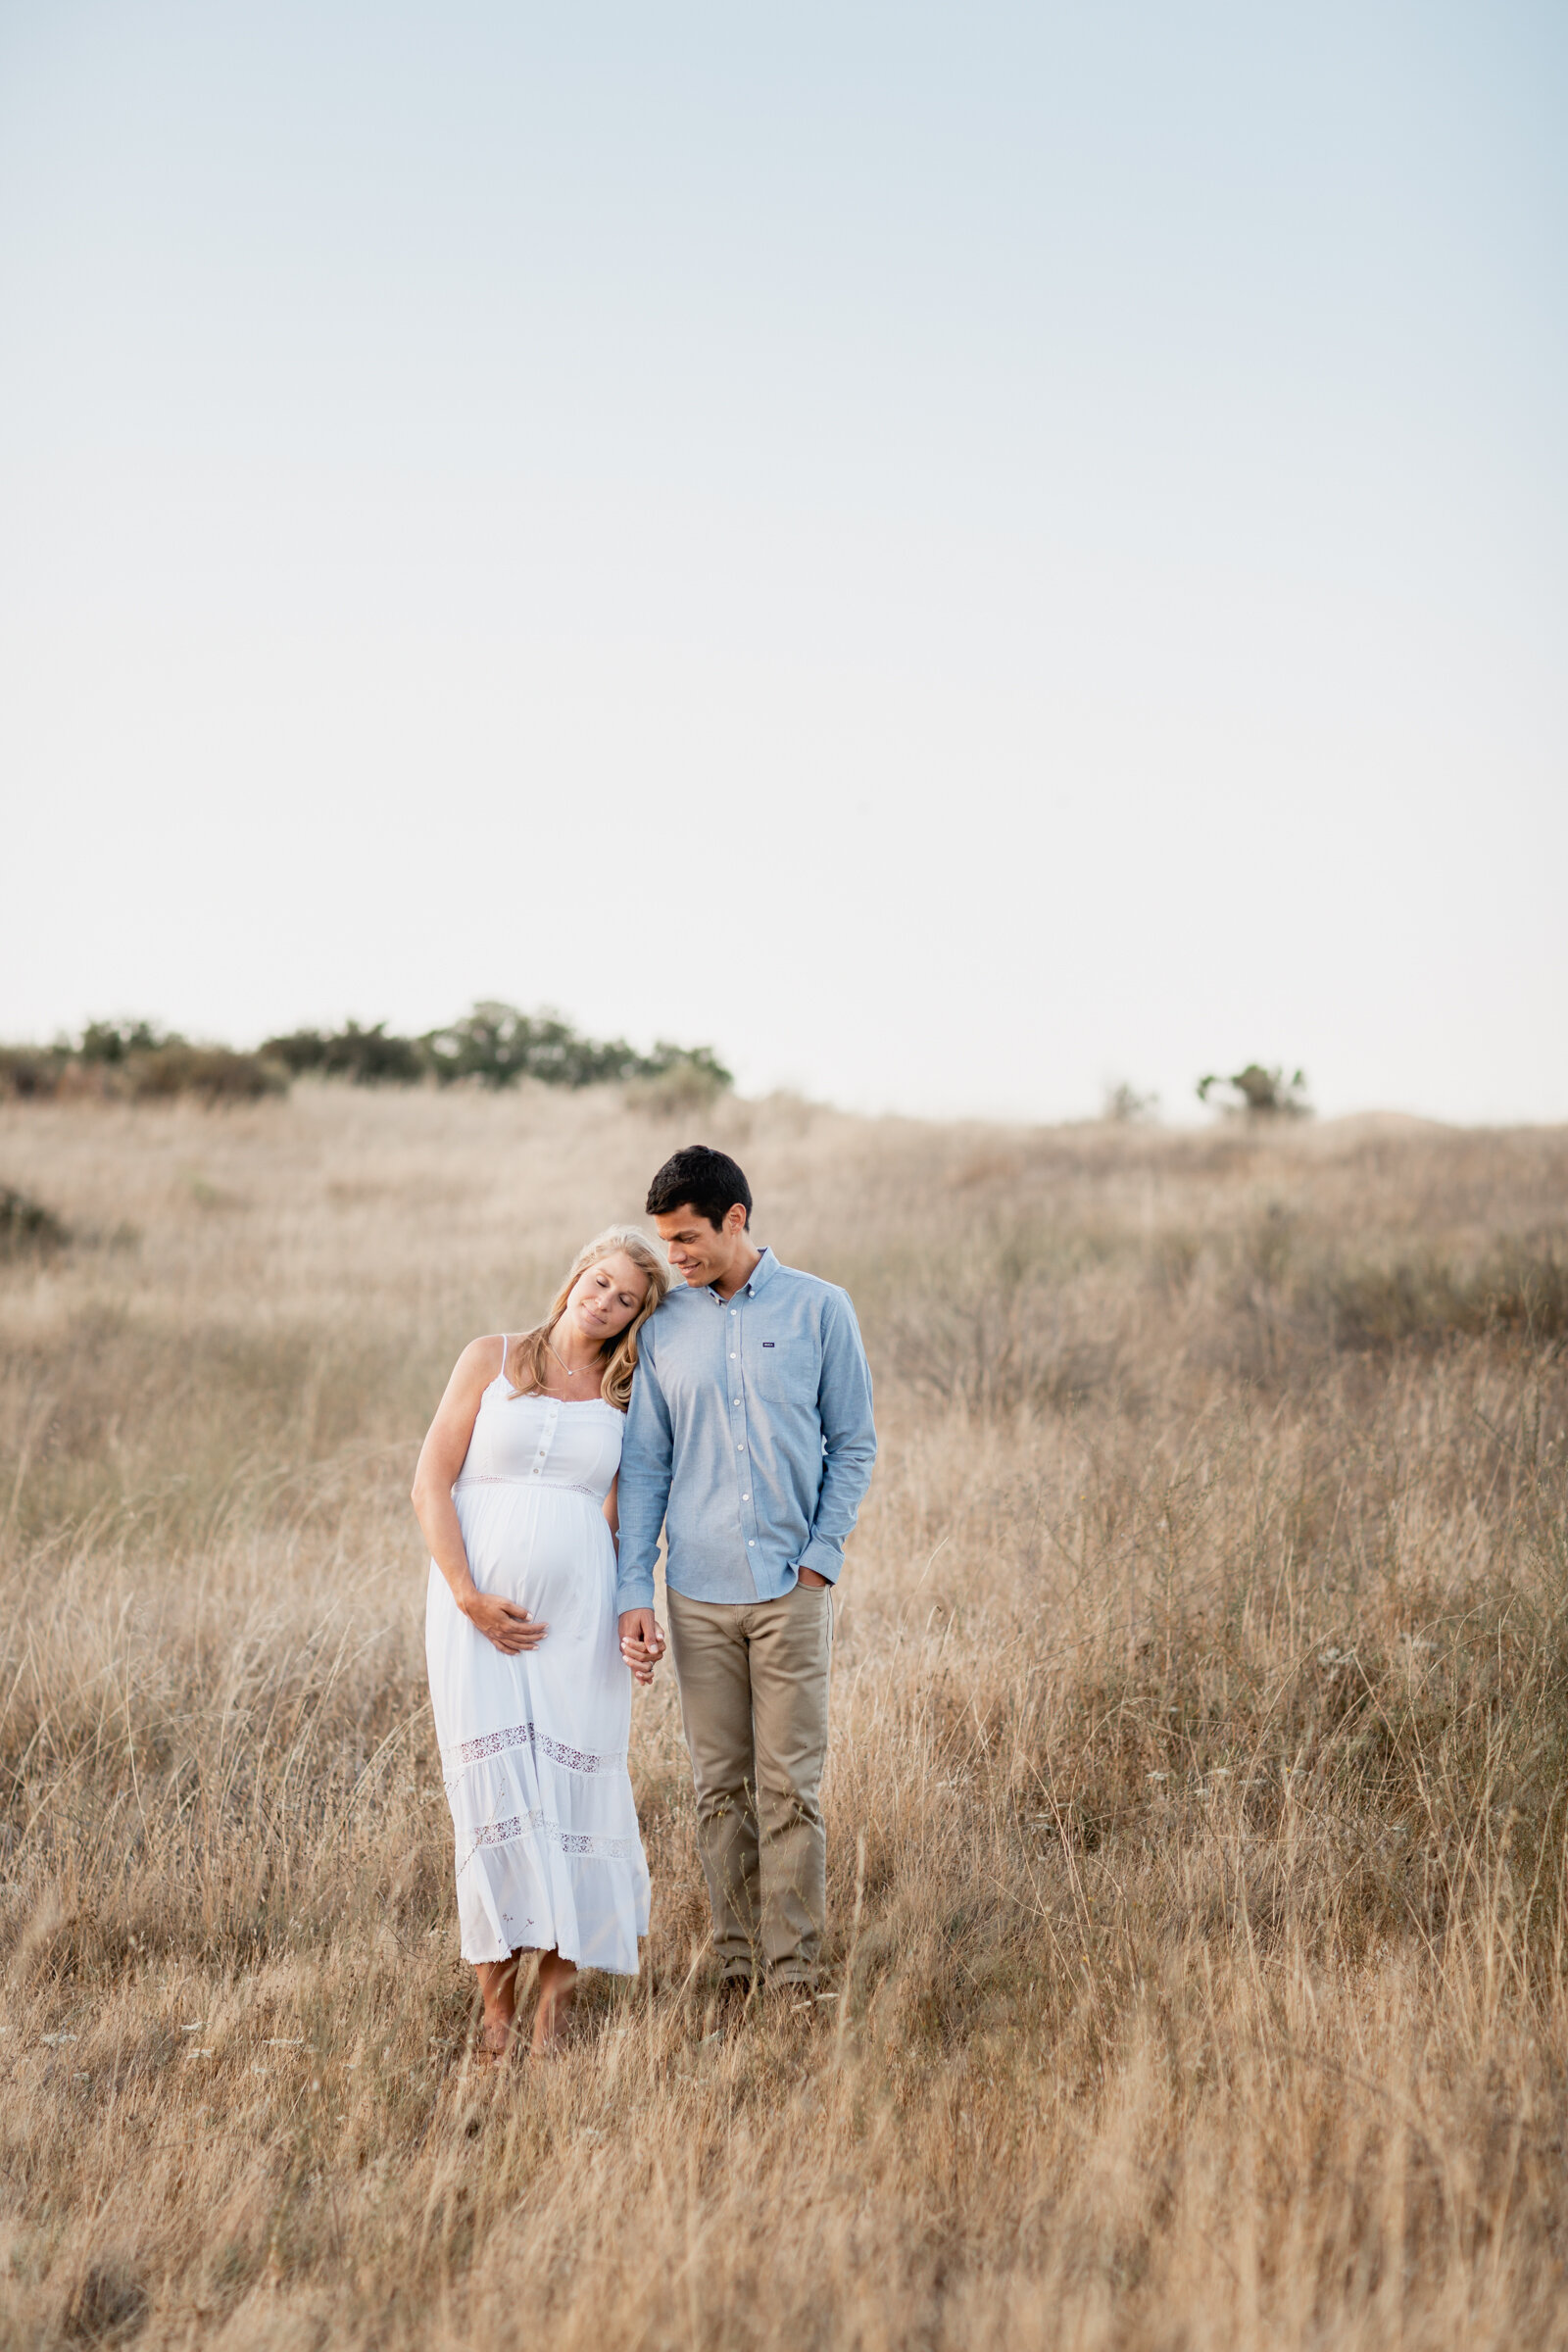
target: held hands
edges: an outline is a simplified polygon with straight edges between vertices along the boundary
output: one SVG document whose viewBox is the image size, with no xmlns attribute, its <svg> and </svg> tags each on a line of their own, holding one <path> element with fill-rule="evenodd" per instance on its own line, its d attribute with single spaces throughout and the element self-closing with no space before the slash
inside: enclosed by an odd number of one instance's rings
<svg viewBox="0 0 1568 2352">
<path fill-rule="evenodd" d="M 665 1639 L 652 1607 L 622 1612 L 619 1617 L 620 1650 L 634 1680 L 645 1688 L 652 1684 L 655 1669 L 664 1652 Z"/>
<path fill-rule="evenodd" d="M 504 1654 L 515 1654 L 536 1648 L 548 1633 L 548 1624 L 533 1619 L 525 1609 L 498 1595 L 476 1591 L 465 1606 L 465 1615 Z"/>
</svg>

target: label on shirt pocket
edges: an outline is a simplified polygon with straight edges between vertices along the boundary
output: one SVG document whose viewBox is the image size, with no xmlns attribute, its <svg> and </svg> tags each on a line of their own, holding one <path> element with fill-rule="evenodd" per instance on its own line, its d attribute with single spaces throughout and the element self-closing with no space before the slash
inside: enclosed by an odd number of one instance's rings
<svg viewBox="0 0 1568 2352">
<path fill-rule="evenodd" d="M 747 1352 L 747 1374 L 759 1397 L 802 1403 L 815 1401 L 820 1375 L 819 1351 L 808 1335 L 785 1335 L 769 1340 L 757 1341 Z"/>
</svg>

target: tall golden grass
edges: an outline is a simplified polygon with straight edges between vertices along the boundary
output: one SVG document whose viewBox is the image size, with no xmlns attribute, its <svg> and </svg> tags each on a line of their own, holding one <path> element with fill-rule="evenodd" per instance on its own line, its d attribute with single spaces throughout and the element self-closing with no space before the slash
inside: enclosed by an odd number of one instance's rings
<svg viewBox="0 0 1568 2352">
<path fill-rule="evenodd" d="M 574 2042 L 559 2064 L 481 2075 L 450 1890 L 450 1834 L 422 1687 L 422 1559 L 405 1495 L 421 1426 L 464 1339 L 528 1319 L 581 1237 L 630 1210 L 676 1132 L 612 1095 L 433 1096 L 309 1088 L 226 1111 L 53 1102 L 0 1113 L 0 1175 L 64 1217 L 73 1248 L 0 1268 L 4 1842 L 0 2340 L 291 2346 L 865 2347 L 1547 2346 L 1568 2343 L 1568 1999 L 1564 1993 L 1568 1135 L 1342 1127 L 1276 1134 L 1007 1131 L 863 1122 L 788 1102 L 720 1105 L 702 1124 L 748 1165 L 764 1239 L 855 1293 L 877 1375 L 883 1456 L 841 1589 L 830 1813 L 832 1997 L 717 2019 L 672 1683 L 636 1701 L 633 1763 L 657 1895 L 647 1969 L 636 1984 L 587 1980 Z"/>
</svg>

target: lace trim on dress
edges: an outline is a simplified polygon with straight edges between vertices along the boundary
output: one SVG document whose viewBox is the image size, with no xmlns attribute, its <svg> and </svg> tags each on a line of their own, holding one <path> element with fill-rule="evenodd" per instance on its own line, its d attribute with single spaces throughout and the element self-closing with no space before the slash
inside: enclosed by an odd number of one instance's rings
<svg viewBox="0 0 1568 2352">
<path fill-rule="evenodd" d="M 543 1834 L 565 1854 L 594 1858 L 630 1861 L 636 1859 L 640 1851 L 639 1839 L 564 1832 L 559 1825 L 547 1819 L 541 1811 L 536 1810 L 496 1823 L 487 1824 L 472 1834 L 468 1853 L 459 1865 L 460 1872 L 480 1848 L 506 1844 Z"/>
<path fill-rule="evenodd" d="M 500 1484 L 546 1487 L 555 1492 L 568 1491 L 587 1494 L 597 1503 L 602 1503 L 603 1497 L 599 1490 L 581 1483 L 551 1479 L 533 1474 L 526 1476 L 474 1472 L 464 1472 L 454 1484 L 454 1490 L 477 1484 Z"/>
<path fill-rule="evenodd" d="M 563 1768 L 584 1774 L 614 1772 L 626 1765 L 626 1751 L 612 1752 L 582 1751 L 537 1732 L 532 1722 L 484 1734 L 457 1743 L 444 1752 L 444 1759 L 461 1770 L 511 1748 L 526 1746 Z"/>
</svg>

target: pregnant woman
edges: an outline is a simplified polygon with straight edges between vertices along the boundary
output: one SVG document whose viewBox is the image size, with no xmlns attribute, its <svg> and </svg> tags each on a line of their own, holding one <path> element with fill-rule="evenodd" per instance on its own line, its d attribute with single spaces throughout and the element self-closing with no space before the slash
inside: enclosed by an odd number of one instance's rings
<svg viewBox="0 0 1568 2352">
<path fill-rule="evenodd" d="M 581 1250 L 542 1326 L 519 1337 L 496 1335 L 472 1341 L 460 1357 L 421 1450 L 412 1499 L 432 1556 L 426 1614 L 427 1673 L 454 1828 L 463 1956 L 475 1965 L 484 2011 L 483 2049 L 500 2059 L 512 2040 L 517 1963 L 524 1949 L 541 1952 L 532 2050 L 542 2056 L 563 2034 L 579 1965 L 635 1975 L 649 1909 L 649 1882 L 627 1769 L 631 1690 L 615 1620 L 615 1486 L 640 1327 L 664 1298 L 671 1278 L 647 1239 L 634 1228 L 612 1227 Z"/>
</svg>

